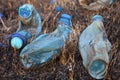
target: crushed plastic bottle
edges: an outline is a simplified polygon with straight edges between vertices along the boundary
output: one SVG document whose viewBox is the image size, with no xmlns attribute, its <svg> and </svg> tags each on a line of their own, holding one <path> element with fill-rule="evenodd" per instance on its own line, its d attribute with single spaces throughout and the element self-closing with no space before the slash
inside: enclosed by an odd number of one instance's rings
<svg viewBox="0 0 120 80">
<path fill-rule="evenodd" d="M 93 78 L 100 79 L 104 78 L 106 72 L 108 68 L 109 61 L 109 57 L 108 52 L 109 52 L 111 48 L 111 44 L 108 39 L 107 37 L 103 23 L 103 17 L 100 15 L 94 15 L 92 19 L 93 21 L 82 33 L 80 36 L 79 41 L 79 49 L 83 60 L 83 64 L 88 71 L 89 73 Z"/>
<path fill-rule="evenodd" d="M 28 68 L 32 68 L 36 66 L 41 65 L 51 60 L 55 55 L 59 55 L 61 48 L 64 47 L 65 43 L 65 42 L 69 40 L 69 36 L 72 32 L 71 25 L 70 27 L 71 20 L 71 16 L 67 14 L 62 14 L 61 18 L 59 19 L 57 29 L 51 33 L 47 34 L 43 34 L 38 37 L 29 44 L 23 48 L 23 49 L 20 54 L 20 59 L 25 68 L 30 69 Z"/>
<path fill-rule="evenodd" d="M 88 9 L 89 10 L 95 10 L 96 11 L 103 8 L 108 7 L 112 4 L 118 0 L 96 0 L 92 1 L 88 0 L 79 0 L 80 5 L 84 8 Z"/>
<path fill-rule="evenodd" d="M 26 40 L 28 43 L 28 39 L 34 39 L 38 36 L 40 35 L 42 28 L 41 22 L 41 18 L 39 14 L 36 10 L 32 4 L 25 4 L 19 7 L 19 15 L 20 17 L 19 26 L 16 32 L 13 36 L 14 36 L 16 37 L 12 37 L 11 42 L 11 46 L 14 48 L 19 49 L 26 45 Z M 18 42 L 20 43 L 17 43 Z"/>
</svg>

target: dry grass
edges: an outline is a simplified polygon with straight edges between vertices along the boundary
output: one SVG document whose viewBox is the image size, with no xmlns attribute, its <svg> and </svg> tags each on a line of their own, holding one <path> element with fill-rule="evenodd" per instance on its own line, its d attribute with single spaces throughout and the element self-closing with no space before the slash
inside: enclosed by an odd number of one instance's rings
<svg viewBox="0 0 120 80">
<path fill-rule="evenodd" d="M 0 75 L 1 79 L 4 79 L 13 80 L 14 78 L 18 80 L 24 79 L 43 80 L 94 80 L 94 79 L 90 77 L 86 70 L 83 66 L 81 57 L 78 48 L 78 42 L 79 36 L 84 29 L 91 23 L 91 17 L 95 14 L 100 14 L 104 16 L 105 20 L 105 28 L 109 39 L 112 44 L 112 48 L 110 54 L 110 62 L 108 72 L 104 80 L 119 80 L 120 78 L 120 61 L 119 56 L 120 58 L 120 51 L 119 53 L 120 47 L 119 48 L 120 36 L 120 26 L 119 28 L 120 22 L 120 11 L 119 4 L 120 6 L 120 1 L 118 1 L 109 8 L 106 8 L 99 11 L 89 11 L 85 9 L 84 9 L 79 5 L 77 0 L 59 0 L 59 2 L 52 5 L 50 5 L 48 0 L 19 0 L 21 1 L 15 0 L 1 0 L 0 5 L 0 10 L 5 14 L 6 18 L 4 21 L 7 27 L 12 27 L 12 28 L 9 32 L 3 31 L 0 32 L 0 42 L 2 42 L 7 35 L 17 30 L 19 17 L 18 16 L 18 10 L 19 6 L 27 2 L 28 3 L 33 3 L 36 8 L 39 12 L 42 18 L 43 23 L 44 21 L 43 28 L 43 33 L 47 33 L 51 32 L 56 29 L 57 23 L 58 22 L 56 22 L 62 13 L 67 13 L 71 15 L 72 15 L 72 23 L 73 33 L 70 37 L 70 41 L 66 43 L 66 44 L 62 50 L 61 55 L 55 58 L 47 64 L 40 68 L 36 70 L 26 70 L 20 62 L 19 59 L 19 51 L 17 51 L 12 48 L 1 48 L 0 46 Z M 58 12 L 54 11 L 54 7 L 56 6 L 59 5 L 63 7 L 63 11 L 61 13 L 57 14 L 57 13 Z M 4 27 L 0 23 L 0 28 Z"/>
</svg>

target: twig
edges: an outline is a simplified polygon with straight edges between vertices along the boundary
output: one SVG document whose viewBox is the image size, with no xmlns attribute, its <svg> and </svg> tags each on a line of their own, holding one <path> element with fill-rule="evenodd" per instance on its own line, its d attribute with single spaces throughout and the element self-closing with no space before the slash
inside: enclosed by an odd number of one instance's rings
<svg viewBox="0 0 120 80">
<path fill-rule="evenodd" d="M 44 20 L 42 23 L 42 27 L 43 26 L 45 22 L 46 22 L 53 12 L 55 7 L 53 9 Z"/>
<path fill-rule="evenodd" d="M 8 31 L 12 28 L 8 28 L 5 24 L 2 18 L 0 16 L 0 19 L 4 28 L 6 28 L 4 29 Z"/>
</svg>

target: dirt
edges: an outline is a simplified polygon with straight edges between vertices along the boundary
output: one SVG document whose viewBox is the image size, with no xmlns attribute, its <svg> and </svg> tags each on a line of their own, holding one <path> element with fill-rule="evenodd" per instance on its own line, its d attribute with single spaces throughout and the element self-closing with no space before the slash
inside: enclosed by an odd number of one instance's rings
<svg viewBox="0 0 120 80">
<path fill-rule="evenodd" d="M 0 29 L 1 27 L 0 34 L 0 42 L 1 42 L 10 34 L 14 33 L 18 27 L 18 23 L 19 19 L 18 14 L 18 8 L 23 4 L 28 3 L 32 3 L 38 11 L 40 13 L 42 20 L 43 23 L 44 21 L 43 28 L 43 33 L 49 33 L 53 31 L 56 27 L 57 25 L 57 21 L 62 13 L 67 13 L 71 15 L 72 15 L 72 27 L 74 31 L 74 34 L 70 37 L 73 37 L 71 39 L 62 50 L 59 56 L 54 58 L 54 59 L 43 66 L 36 69 L 25 69 L 21 63 L 19 59 L 19 56 L 20 50 L 16 50 L 11 47 L 4 48 L 0 47 L 0 80 L 95 80 L 89 75 L 87 71 L 84 67 L 82 63 L 82 59 L 80 55 L 80 53 L 78 49 L 78 41 L 80 33 L 91 23 L 91 17 L 95 14 L 99 14 L 103 16 L 104 16 L 105 21 L 104 23 L 108 38 L 112 44 L 112 48 L 109 54 L 110 56 L 110 61 L 109 68 L 105 77 L 104 80 L 120 80 L 120 9 L 119 4 L 120 6 L 120 1 L 118 0 L 117 1 L 117 2 L 113 4 L 109 7 L 102 9 L 98 11 L 91 11 L 84 9 L 79 5 L 77 0 L 62 0 L 56 5 L 59 5 L 63 7 L 63 11 L 56 17 L 54 16 L 58 13 L 54 10 L 54 5 L 49 3 L 51 2 L 47 0 L 1 0 L 0 3 L 0 10 L 5 16 L 6 17 L 2 20 L 4 21 L 6 26 L 13 28 L 8 31 L 4 30 L 2 30 L 3 26 L 0 21 Z M 9 41 L 6 42 L 9 43 Z M 64 1 L 66 2 L 61 2 Z"/>
</svg>

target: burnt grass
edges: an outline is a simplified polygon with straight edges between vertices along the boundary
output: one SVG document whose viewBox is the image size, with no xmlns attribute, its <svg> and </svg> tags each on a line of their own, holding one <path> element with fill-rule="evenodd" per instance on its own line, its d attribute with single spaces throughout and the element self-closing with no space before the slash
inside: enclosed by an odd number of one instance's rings
<svg viewBox="0 0 120 80">
<path fill-rule="evenodd" d="M 118 0 L 117 1 L 117 2 L 113 4 L 109 7 L 107 7 L 98 11 L 91 11 L 84 9 L 79 5 L 77 0 L 60 0 L 60 3 L 56 4 L 63 7 L 63 9 L 61 13 L 57 15 L 57 12 L 56 12 L 53 7 L 57 5 L 50 4 L 49 0 L 1 0 L 0 3 L 0 10 L 5 16 L 4 21 L 6 26 L 13 28 L 8 31 L 4 30 L 2 30 L 3 26 L 1 22 L 0 23 L 0 43 L 10 34 L 14 33 L 18 27 L 18 23 L 19 19 L 18 14 L 18 10 L 19 6 L 25 3 L 32 3 L 38 11 L 40 14 L 42 19 L 43 25 L 43 32 L 41 33 L 49 33 L 56 29 L 57 23 L 57 21 L 62 13 L 67 13 L 71 15 L 72 15 L 72 25 L 73 31 L 74 33 L 69 37 L 71 37 L 69 42 L 67 42 L 65 46 L 61 51 L 60 55 L 54 58 L 46 64 L 42 66 L 35 69 L 25 69 L 21 63 L 19 59 L 19 56 L 20 50 L 16 50 L 11 47 L 0 47 L 0 80 L 95 80 L 89 75 L 87 71 L 84 67 L 82 63 L 82 59 L 80 55 L 80 53 L 78 49 L 78 42 L 79 36 L 84 29 L 91 23 L 91 17 L 96 14 L 99 14 L 103 16 L 105 20 L 104 24 L 108 38 L 112 44 L 112 48 L 109 54 L 110 55 L 110 59 L 109 68 L 105 77 L 104 80 L 120 80 L 120 9 L 119 4 L 120 6 L 120 1 Z M 9 43 L 9 39 L 6 43 L 7 44 Z M 64 1 L 66 2 L 61 2 Z M 55 17 L 56 14 L 57 16 Z"/>
</svg>

